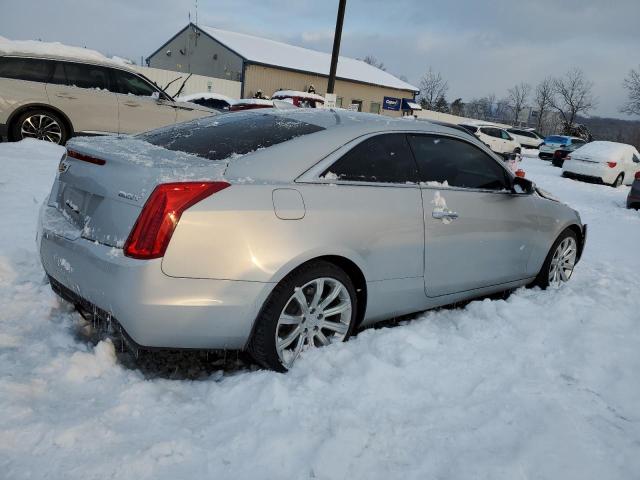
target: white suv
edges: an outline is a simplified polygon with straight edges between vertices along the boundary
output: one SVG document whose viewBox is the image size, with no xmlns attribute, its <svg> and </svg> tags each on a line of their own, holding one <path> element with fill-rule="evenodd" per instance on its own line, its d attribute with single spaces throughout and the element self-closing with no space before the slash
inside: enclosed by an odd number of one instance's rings
<svg viewBox="0 0 640 480">
<path fill-rule="evenodd" d="M 485 144 L 494 152 L 505 157 L 513 153 L 521 153 L 521 145 L 505 130 L 494 125 L 466 124 L 461 124 L 459 125 L 472 133 L 481 141 Z"/>
<path fill-rule="evenodd" d="M 217 113 L 207 108 L 190 103 L 178 102 L 142 75 L 113 61 L 70 57 L 58 55 L 41 55 L 12 53 L 7 54 L 0 52 L 0 139 L 20 140 L 26 137 L 36 138 L 62 144 L 73 135 L 86 134 L 131 134 Z"/>
<path fill-rule="evenodd" d="M 524 128 L 510 128 L 506 131 L 517 141 L 524 147 L 528 148 L 535 149 L 539 148 L 544 141 L 543 137 L 537 133 L 534 129 Z"/>
</svg>

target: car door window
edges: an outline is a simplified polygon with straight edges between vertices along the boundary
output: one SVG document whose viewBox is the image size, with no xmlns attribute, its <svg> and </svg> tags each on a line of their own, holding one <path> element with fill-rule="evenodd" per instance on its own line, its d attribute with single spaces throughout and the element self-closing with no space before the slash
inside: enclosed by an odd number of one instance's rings
<svg viewBox="0 0 640 480">
<path fill-rule="evenodd" d="M 511 136 L 505 131 L 503 130 L 499 130 L 500 134 L 502 139 L 507 140 L 512 140 Z"/>
<path fill-rule="evenodd" d="M 123 94 L 129 94 L 139 96 L 144 96 L 149 97 L 158 91 L 158 90 L 138 76 L 125 71 L 115 71 L 115 75 L 117 92 Z"/>
<path fill-rule="evenodd" d="M 368 138 L 353 148 L 326 170 L 323 175 L 326 178 L 351 181 L 397 183 L 417 182 L 418 178 L 416 165 L 404 134 L 385 134 Z"/>
<path fill-rule="evenodd" d="M 0 77 L 4 78 L 40 82 L 46 82 L 50 76 L 51 72 L 51 62 L 45 60 L 41 60 L 29 58 L 7 57 L 0 57 Z"/>
<path fill-rule="evenodd" d="M 81 88 L 111 91 L 112 87 L 110 79 L 109 69 L 97 65 L 73 63 L 69 62 L 56 62 L 52 76 L 49 83 L 64 85 Z"/>
<path fill-rule="evenodd" d="M 640 163 L 640 157 L 638 155 L 634 154 L 633 155 L 632 159 L 634 163 Z"/>
<path fill-rule="evenodd" d="M 459 139 L 429 135 L 409 135 L 408 138 L 418 166 L 421 182 L 431 182 L 446 183 L 450 186 L 467 188 L 497 190 L 508 189 L 508 173 L 497 162 L 477 147 Z"/>
</svg>

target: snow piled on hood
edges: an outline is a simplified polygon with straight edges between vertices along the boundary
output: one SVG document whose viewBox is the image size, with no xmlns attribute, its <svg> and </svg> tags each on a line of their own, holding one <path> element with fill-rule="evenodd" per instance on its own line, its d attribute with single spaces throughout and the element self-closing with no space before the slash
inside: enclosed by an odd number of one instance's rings
<svg viewBox="0 0 640 480">
<path fill-rule="evenodd" d="M 198 381 L 148 377 L 118 360 L 120 346 L 106 339 L 94 345 L 78 334 L 83 323 L 70 305 L 57 299 L 44 279 L 34 241 L 38 204 L 48 195 L 61 152 L 60 147 L 33 141 L 0 145 L 0 197 L 3 207 L 3 233 L 0 237 L 0 462 L 3 478 L 128 479 L 254 478 L 329 479 L 549 479 L 636 479 L 640 470 L 640 382 L 640 317 L 638 238 L 640 234 L 640 215 L 623 207 L 628 189 L 587 184 L 560 178 L 560 170 L 534 158 L 523 160 L 527 176 L 579 209 L 590 230 L 587 248 L 570 284 L 546 291 L 520 289 L 505 300 L 479 300 L 460 308 L 432 311 L 391 328 L 368 329 L 348 342 L 310 352 L 286 375 L 246 368 L 230 373 L 217 372 Z"/>
</svg>

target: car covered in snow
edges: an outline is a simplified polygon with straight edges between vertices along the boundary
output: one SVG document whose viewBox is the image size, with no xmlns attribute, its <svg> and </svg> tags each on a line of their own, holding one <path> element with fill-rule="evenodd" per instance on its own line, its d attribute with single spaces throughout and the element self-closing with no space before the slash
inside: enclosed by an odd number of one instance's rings
<svg viewBox="0 0 640 480">
<path fill-rule="evenodd" d="M 562 174 L 565 177 L 590 181 L 611 185 L 615 188 L 621 185 L 631 185 L 634 181 L 635 175 L 640 169 L 640 154 L 635 147 L 627 144 L 605 141 L 593 141 L 576 150 L 565 158 Z"/>
<path fill-rule="evenodd" d="M 133 134 L 192 119 L 215 114 L 214 110 L 196 104 L 176 101 L 159 87 L 142 75 L 123 64 L 107 58 L 95 51 L 53 43 L 28 41 L 10 41 L 0 37 L 0 137 L 16 140 L 34 138 L 63 144 L 74 135 Z"/>
<path fill-rule="evenodd" d="M 325 101 L 324 97 L 315 93 L 289 90 L 278 90 L 271 96 L 272 100 L 278 100 L 287 101 L 298 107 L 305 108 L 319 108 L 323 107 Z"/>
<path fill-rule="evenodd" d="M 544 142 L 539 147 L 539 152 L 538 157 L 543 160 L 548 160 L 555 161 L 554 166 L 562 167 L 562 162 L 569 153 L 581 147 L 587 143 L 582 138 L 557 135 L 551 135 L 544 138 Z"/>
<path fill-rule="evenodd" d="M 476 139 L 460 130 L 429 122 L 414 122 L 340 110 L 266 109 L 203 118 L 132 137 L 77 138 L 69 142 L 50 195 L 41 210 L 37 239 L 41 260 L 54 291 L 89 315 L 119 324 L 129 343 L 141 348 L 247 349 L 262 366 L 281 371 L 288 370 L 303 351 L 348 339 L 358 328 L 383 320 L 526 285 L 546 286 L 569 280 L 583 250 L 587 231 L 577 212 L 506 168 L 503 161 Z"/>
</svg>

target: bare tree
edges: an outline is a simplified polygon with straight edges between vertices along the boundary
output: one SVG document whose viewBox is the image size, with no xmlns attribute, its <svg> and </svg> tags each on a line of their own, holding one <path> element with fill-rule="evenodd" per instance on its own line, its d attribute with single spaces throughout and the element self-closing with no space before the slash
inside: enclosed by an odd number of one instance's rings
<svg viewBox="0 0 640 480">
<path fill-rule="evenodd" d="M 577 67 L 568 71 L 564 77 L 553 79 L 553 88 L 554 94 L 551 100 L 551 104 L 561 115 L 566 125 L 570 128 L 574 123 L 577 116 L 581 113 L 587 113 L 596 106 L 596 100 L 592 94 L 593 83 L 586 79 L 583 71 Z"/>
<path fill-rule="evenodd" d="M 363 61 L 368 64 L 373 66 L 381 70 L 386 71 L 386 67 L 385 67 L 383 62 L 379 61 L 378 60 L 377 58 L 371 55 L 368 55 L 364 57 Z"/>
<path fill-rule="evenodd" d="M 536 130 L 540 131 L 546 114 L 551 107 L 554 94 L 553 83 L 553 78 L 547 77 L 538 84 L 535 91 L 534 104 L 538 113 L 538 117 L 536 126 Z"/>
<path fill-rule="evenodd" d="M 509 106 L 513 113 L 514 123 L 518 123 L 521 113 L 525 108 L 531 90 L 531 86 L 528 83 L 522 82 L 521 83 L 508 90 L 508 100 Z"/>
<path fill-rule="evenodd" d="M 621 111 L 630 115 L 640 115 L 640 66 L 637 71 L 632 69 L 627 77 L 624 81 L 624 86 L 628 91 L 628 100 L 621 110 Z"/>
<path fill-rule="evenodd" d="M 450 110 L 451 114 L 458 116 L 460 116 L 464 115 L 465 105 L 465 104 L 462 100 L 462 98 L 457 98 L 452 102 L 450 106 Z"/>
<path fill-rule="evenodd" d="M 432 71 L 431 66 L 426 74 L 422 78 L 420 82 L 420 91 L 421 103 L 423 107 L 431 110 L 434 108 L 438 98 L 445 97 L 446 93 L 448 90 L 448 82 L 438 73 Z"/>
</svg>

